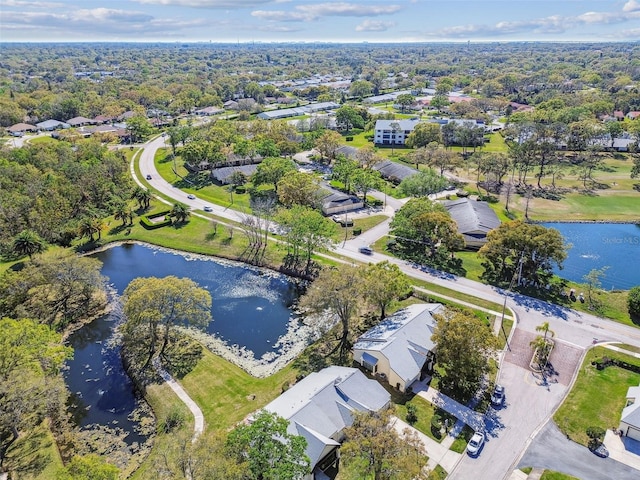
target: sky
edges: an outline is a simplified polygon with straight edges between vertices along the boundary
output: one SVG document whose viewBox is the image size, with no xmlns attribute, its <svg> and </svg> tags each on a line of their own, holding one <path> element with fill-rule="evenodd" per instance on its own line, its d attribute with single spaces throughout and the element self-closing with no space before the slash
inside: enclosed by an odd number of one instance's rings
<svg viewBox="0 0 640 480">
<path fill-rule="evenodd" d="M 211 42 L 215 43 L 286 42 L 491 42 L 526 41 L 605 42 L 640 41 L 640 0 L 354 0 L 332 1 L 288 0 L 0 0 L 0 42 Z"/>
</svg>

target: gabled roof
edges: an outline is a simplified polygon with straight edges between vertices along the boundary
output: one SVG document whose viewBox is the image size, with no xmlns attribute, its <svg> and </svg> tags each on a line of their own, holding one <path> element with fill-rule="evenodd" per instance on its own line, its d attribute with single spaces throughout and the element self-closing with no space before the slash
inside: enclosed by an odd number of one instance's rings
<svg viewBox="0 0 640 480">
<path fill-rule="evenodd" d="M 338 446 L 334 439 L 353 422 L 351 411 L 378 411 L 386 407 L 390 401 L 390 395 L 379 383 L 366 377 L 362 372 L 355 368 L 332 366 L 309 375 L 263 408 L 289 420 L 288 433 L 304 436 L 307 440 L 307 454 L 310 458 L 313 467 L 327 453 L 327 447 Z"/>
<path fill-rule="evenodd" d="M 487 233 L 500 225 L 500 221 L 495 213 L 486 202 L 471 200 L 465 198 L 456 200 L 446 201 L 442 203 L 458 226 L 458 232 L 464 235 L 473 232 L 482 232 Z"/>
<path fill-rule="evenodd" d="M 72 126 L 78 126 L 88 124 L 92 124 L 96 123 L 95 120 L 80 116 L 67 120 L 67 123 Z"/>
<path fill-rule="evenodd" d="M 51 129 L 60 127 L 63 128 L 69 128 L 69 124 L 54 119 L 50 119 L 36 124 L 37 127 L 41 129 Z"/>
<path fill-rule="evenodd" d="M 415 378 L 420 372 L 426 360 L 426 354 L 435 347 L 431 337 L 436 324 L 432 314 L 442 311 L 443 306 L 439 304 L 413 304 L 399 311 L 368 331 L 359 338 L 353 347 L 354 350 L 373 351 L 381 352 L 388 360 L 391 368 L 394 372 L 406 381 Z"/>
<path fill-rule="evenodd" d="M 343 194 L 343 193 L 334 192 L 328 195 L 322 199 L 322 204 L 323 208 L 327 209 L 339 206 L 348 205 L 362 205 L 362 200 L 356 196 Z"/>
<path fill-rule="evenodd" d="M 622 414 L 621 421 L 637 428 L 640 428 L 640 386 L 635 387 L 629 387 L 626 397 L 628 399 L 634 399 L 634 402 L 623 409 Z"/>
<path fill-rule="evenodd" d="M 396 179 L 399 181 L 418 173 L 418 171 L 411 167 L 390 161 L 391 160 L 385 160 L 387 161 L 380 162 L 373 166 L 374 169 L 380 172 L 381 175 L 385 178 L 392 179 Z"/>
<path fill-rule="evenodd" d="M 37 130 L 37 127 L 33 125 L 25 123 L 18 123 L 6 128 L 10 132 L 17 132 L 32 131 Z"/>
</svg>

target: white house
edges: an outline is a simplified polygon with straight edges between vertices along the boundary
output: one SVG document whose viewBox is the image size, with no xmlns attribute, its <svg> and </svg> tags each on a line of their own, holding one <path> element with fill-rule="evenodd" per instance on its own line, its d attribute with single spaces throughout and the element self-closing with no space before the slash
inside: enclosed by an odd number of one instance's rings
<svg viewBox="0 0 640 480">
<path fill-rule="evenodd" d="M 635 440 L 640 441 L 640 386 L 635 387 L 629 387 L 626 397 L 627 400 L 626 405 L 622 412 L 621 421 L 619 429 L 621 430 L 623 435 Z"/>
<path fill-rule="evenodd" d="M 431 338 L 436 323 L 433 314 L 444 312 L 444 307 L 440 304 L 416 304 L 407 307 L 390 316 L 361 336 L 353 346 L 353 359 L 366 369 L 377 375 L 386 377 L 390 385 L 404 392 L 411 384 L 420 379 L 422 373 L 431 371 L 435 362 L 434 345 Z"/>
<path fill-rule="evenodd" d="M 406 137 L 414 130 L 416 125 L 421 122 L 417 119 L 410 119 L 408 120 L 377 120 L 375 125 L 374 142 L 377 145 L 405 145 Z"/>
<path fill-rule="evenodd" d="M 312 473 L 304 480 L 322 480 L 335 477 L 338 468 L 339 456 L 338 449 L 344 436 L 343 431 L 353 423 L 352 412 L 377 412 L 390 406 L 390 395 L 379 383 L 367 378 L 359 369 L 336 366 L 332 366 L 307 376 L 266 406 L 265 410 L 272 412 L 289 421 L 288 433 L 303 436 L 307 442 L 306 453 L 311 463 Z"/>
</svg>

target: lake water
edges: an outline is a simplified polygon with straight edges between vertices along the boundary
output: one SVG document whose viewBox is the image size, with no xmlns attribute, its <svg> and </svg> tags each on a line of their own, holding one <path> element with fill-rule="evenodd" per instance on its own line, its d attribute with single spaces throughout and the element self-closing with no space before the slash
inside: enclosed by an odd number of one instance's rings
<svg viewBox="0 0 640 480">
<path fill-rule="evenodd" d="M 569 280 L 579 282 L 584 282 L 583 277 L 593 269 L 599 269 L 603 267 L 609 267 L 601 281 L 604 289 L 627 289 L 640 284 L 640 225 L 630 224 L 602 223 L 545 223 L 544 226 L 554 228 L 560 231 L 566 242 L 574 245 L 568 252 L 568 257 L 564 264 L 564 268 L 555 272 L 560 276 Z"/>
<path fill-rule="evenodd" d="M 213 300 L 212 314 L 213 320 L 207 328 L 208 336 L 218 338 L 218 343 L 228 346 L 227 357 L 242 366 L 272 364 L 281 359 L 290 360 L 306 346 L 308 330 L 301 326 L 290 308 L 297 297 L 296 285 L 287 277 L 236 263 L 216 261 L 203 257 L 194 257 L 138 244 L 125 244 L 92 255 L 103 262 L 102 274 L 108 277 L 115 291 L 120 295 L 133 278 L 150 276 L 163 277 L 170 275 L 190 278 L 210 292 Z M 121 429 L 128 433 L 126 443 L 140 442 L 145 439 L 138 432 L 138 422 L 130 417 L 139 404 L 135 396 L 132 383 L 125 372 L 120 357 L 118 344 L 113 342 L 114 328 L 120 319 L 120 308 L 116 308 L 112 314 L 103 316 L 69 336 L 68 342 L 74 349 L 74 358 L 67 363 L 68 368 L 65 372 L 65 380 L 72 395 L 72 412 L 77 424 L 82 427 L 95 424 Z"/>
</svg>

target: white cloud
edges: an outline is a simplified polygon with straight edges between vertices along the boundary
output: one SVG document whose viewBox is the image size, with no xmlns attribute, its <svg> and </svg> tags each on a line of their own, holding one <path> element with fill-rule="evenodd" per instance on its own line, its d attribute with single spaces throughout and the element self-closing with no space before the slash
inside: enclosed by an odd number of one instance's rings
<svg viewBox="0 0 640 480">
<path fill-rule="evenodd" d="M 617 24 L 640 18 L 640 3 L 636 0 L 631 0 L 623 7 L 625 11 L 611 12 L 587 12 L 574 16 L 564 16 L 556 15 L 524 21 L 500 22 L 493 25 L 464 25 L 445 28 L 425 34 L 429 37 L 465 38 L 471 36 L 483 37 L 492 36 L 502 36 L 512 34 L 530 33 L 543 34 L 557 34 L 581 26 L 591 26 Z"/>
<path fill-rule="evenodd" d="M 294 10 L 287 11 L 281 10 L 257 10 L 252 12 L 251 15 L 265 20 L 282 21 L 312 21 L 317 20 L 322 17 L 339 16 L 352 17 L 358 17 L 388 15 L 398 12 L 403 8 L 399 5 L 379 5 L 377 6 L 371 5 L 341 2 L 333 2 L 328 3 L 297 5 Z"/>
<path fill-rule="evenodd" d="M 384 31 L 395 26 L 395 22 L 389 22 L 369 20 L 365 20 L 355 28 L 356 31 L 360 31 L 379 32 Z"/>
<path fill-rule="evenodd" d="M 283 3 L 283 1 L 265 0 L 133 0 L 139 3 L 169 6 L 178 6 L 198 8 L 221 9 L 233 9 L 252 8 L 269 3 Z"/>
<path fill-rule="evenodd" d="M 27 7 L 46 8 L 59 8 L 66 7 L 66 5 L 62 3 L 49 2 L 39 1 L 17 0 L 3 0 L 3 6 L 8 7 L 16 7 L 23 8 Z"/>
</svg>

